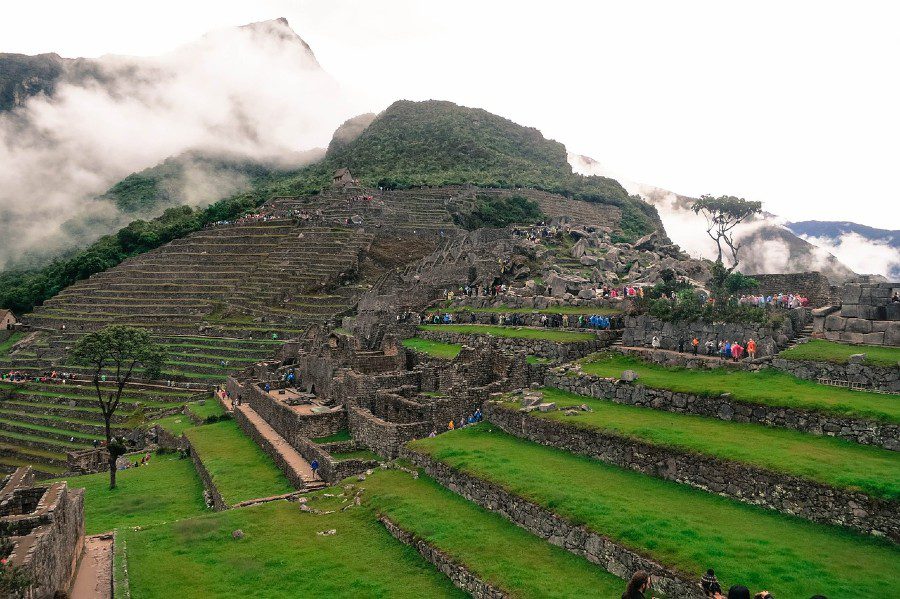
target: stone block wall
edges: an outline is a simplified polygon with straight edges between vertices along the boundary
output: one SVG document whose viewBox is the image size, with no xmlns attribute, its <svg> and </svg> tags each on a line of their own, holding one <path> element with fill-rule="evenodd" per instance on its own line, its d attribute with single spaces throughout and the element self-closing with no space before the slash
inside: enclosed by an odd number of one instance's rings
<svg viewBox="0 0 900 599">
<path fill-rule="evenodd" d="M 828 340 L 859 344 L 900 346 L 900 303 L 891 303 L 892 293 L 900 289 L 900 283 L 877 283 L 873 284 L 848 284 L 841 289 L 841 309 L 839 313 L 828 315 L 824 321 L 824 337 Z"/>
<path fill-rule="evenodd" d="M 654 445 L 619 435 L 578 427 L 578 416 L 571 416 L 571 423 L 544 419 L 492 402 L 486 402 L 484 409 L 485 418 L 510 434 L 535 442 L 592 458 L 657 477 L 685 484 L 747 503 L 802 517 L 812 521 L 849 527 L 867 534 L 885 535 L 900 541 L 900 512 L 898 503 L 870 497 L 862 493 L 837 488 L 787 474 L 682 450 Z"/>
<path fill-rule="evenodd" d="M 620 578 L 627 579 L 637 570 L 641 569 L 649 572 L 653 577 L 657 589 L 670 596 L 688 598 L 699 598 L 703 596 L 697 581 L 691 581 L 655 562 L 623 547 L 596 532 L 573 523 L 537 505 L 511 494 L 499 486 L 453 469 L 422 454 L 404 447 L 399 456 L 407 459 L 450 490 L 490 511 L 496 512 L 520 527 L 595 564 L 599 565 Z"/>
<path fill-rule="evenodd" d="M 818 307 L 836 304 L 840 301 L 840 292 L 838 287 L 831 285 L 827 277 L 819 272 L 804 272 L 800 273 L 770 274 L 757 274 L 752 276 L 759 282 L 759 286 L 749 292 L 755 295 L 772 295 L 780 293 L 792 294 L 799 294 L 810 299 L 810 307 Z"/>
<path fill-rule="evenodd" d="M 427 436 L 432 431 L 432 424 L 428 422 L 401 424 L 386 421 L 373 415 L 368 409 L 357 407 L 348 407 L 348 421 L 351 434 L 356 441 L 381 456 L 388 459 L 396 458 L 402 445 L 410 440 Z"/>
<path fill-rule="evenodd" d="M 596 338 L 589 341 L 567 343 L 562 343 L 539 339 L 518 339 L 499 337 L 492 339 L 498 351 L 515 352 L 521 352 L 538 357 L 561 361 L 568 361 L 575 360 L 609 346 L 615 341 L 615 333 L 608 331 L 599 331 Z M 473 344 L 473 335 L 461 333 L 430 330 L 418 332 L 420 337 L 442 342 L 469 345 Z"/>
<path fill-rule="evenodd" d="M 840 437 L 861 444 L 880 446 L 893 451 L 900 451 L 900 426 L 876 421 L 858 419 L 792 408 L 755 404 L 734 400 L 729 396 L 707 397 L 661 389 L 583 374 L 571 375 L 562 370 L 554 370 L 547 374 L 546 385 L 573 393 L 624 404 L 674 412 L 712 417 L 727 421 L 746 422 L 792 429 L 819 435 Z"/>
<path fill-rule="evenodd" d="M 261 434 L 257 428 L 246 416 L 240 408 L 234 411 L 234 417 L 237 423 L 240 427 L 273 461 L 284 474 L 294 489 L 301 489 L 305 487 L 305 482 L 289 464 L 282 453 L 271 441 Z"/>
<path fill-rule="evenodd" d="M 707 340 L 716 342 L 727 340 L 732 341 L 737 340 L 745 344 L 751 337 L 757 344 L 757 357 L 774 355 L 789 343 L 796 335 L 796 331 L 811 318 L 808 311 L 801 308 L 789 311 L 780 330 L 774 330 L 767 326 L 735 323 L 677 322 L 664 322 L 647 314 L 635 316 L 626 317 L 622 342 L 624 346 L 643 347 L 650 347 L 654 336 L 659 337 L 662 349 L 677 350 L 681 339 L 685 340 L 685 347 L 689 347 L 692 338 L 697 337 L 702 348 Z"/>
<path fill-rule="evenodd" d="M 245 401 L 255 411 L 277 432 L 289 442 L 297 436 L 312 438 L 327 436 L 347 428 L 346 414 L 342 409 L 318 414 L 300 415 L 289 407 L 271 398 L 255 384 L 249 383 L 245 385 L 246 393 Z"/>
<path fill-rule="evenodd" d="M 895 393 L 900 393 L 900 366 L 891 367 L 860 364 L 840 364 L 803 360 L 789 360 L 782 358 L 775 358 L 772 362 L 772 366 L 802 379 L 815 381 L 821 379 L 836 380 L 861 385 L 872 390 Z M 865 349 L 860 347 L 860 352 L 864 353 Z"/>
<path fill-rule="evenodd" d="M 70 489 L 65 482 L 31 487 L 30 469 L 22 468 L 7 479 L 0 495 L 0 505 L 4 505 L 0 525 L 11 532 L 12 551 L 8 557 L 8 565 L 15 567 L 21 567 L 33 582 L 25 596 L 36 598 L 62 596 L 66 594 L 74 578 L 77 561 L 82 549 L 84 536 L 83 489 Z"/>
<path fill-rule="evenodd" d="M 199 456 L 189 442 L 187 444 L 189 455 L 200 478 L 213 509 L 219 511 L 228 509 L 228 507 L 213 481 L 211 475 L 205 467 Z"/>
<path fill-rule="evenodd" d="M 319 463 L 318 476 L 324 481 L 330 484 L 334 484 L 348 477 L 378 466 L 378 461 L 353 459 L 339 461 L 334 459 L 330 452 L 325 446 L 317 444 L 306 438 L 299 438 L 296 442 L 295 448 L 307 462 L 311 463 L 316 459 Z M 357 444 L 350 442 L 344 450 L 348 451 L 354 449 Z"/>
</svg>

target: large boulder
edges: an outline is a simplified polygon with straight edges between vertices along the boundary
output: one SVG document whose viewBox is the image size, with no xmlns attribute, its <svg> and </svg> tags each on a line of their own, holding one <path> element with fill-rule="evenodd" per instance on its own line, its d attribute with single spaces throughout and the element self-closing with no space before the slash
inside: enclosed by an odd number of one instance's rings
<svg viewBox="0 0 900 599">
<path fill-rule="evenodd" d="M 657 233 L 655 231 L 639 239 L 635 243 L 633 247 L 638 250 L 642 250 L 647 251 L 652 250 L 656 245 L 658 237 Z"/>
</svg>

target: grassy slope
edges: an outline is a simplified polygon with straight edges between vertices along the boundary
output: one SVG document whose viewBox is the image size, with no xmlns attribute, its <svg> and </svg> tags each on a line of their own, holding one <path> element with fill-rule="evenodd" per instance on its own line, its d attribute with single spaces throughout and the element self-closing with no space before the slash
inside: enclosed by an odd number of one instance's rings
<svg viewBox="0 0 900 599">
<path fill-rule="evenodd" d="M 625 585 L 623 581 L 581 558 L 548 543 L 515 526 L 499 515 L 491 513 L 443 488 L 425 475 L 416 480 L 404 472 L 393 470 L 376 473 L 366 481 L 366 503 L 404 528 L 447 553 L 481 578 L 517 597 L 563 598 L 574 597 L 617 597 Z"/>
<path fill-rule="evenodd" d="M 147 526 L 199 515 L 208 512 L 203 499 L 203 487 L 191 461 L 187 459 L 180 459 L 174 454 L 157 454 L 152 456 L 149 465 L 117 472 L 117 489 L 109 490 L 109 472 L 67 478 L 71 488 L 85 488 L 85 534 L 96 534 L 120 527 Z"/>
<path fill-rule="evenodd" d="M 242 432 L 235 421 L 225 421 L 187 429 L 185 433 L 227 504 L 231 505 L 242 501 L 288 493 L 294 490 L 290 485 L 284 475 L 266 454 L 249 438 Z"/>
<path fill-rule="evenodd" d="M 881 597 L 896 584 L 895 573 L 900 570 L 900 549 L 890 543 L 748 506 L 671 482 L 661 480 L 518 439 L 483 424 L 412 442 L 410 446 L 464 471 L 489 480 L 576 523 L 584 525 L 697 579 L 708 567 L 714 567 L 724 587 L 739 583 L 754 589 L 767 588 L 777 597 L 807 597 L 816 593 L 840 597 Z"/>
<path fill-rule="evenodd" d="M 821 385 L 813 382 L 801 380 L 777 370 L 767 369 L 756 372 L 729 369 L 697 370 L 664 367 L 621 355 L 606 354 L 599 357 L 585 360 L 582 364 L 583 371 L 597 376 L 618 378 L 626 368 L 633 370 L 639 375 L 637 383 L 645 386 L 707 396 L 716 396 L 729 392 L 734 400 L 761 404 L 831 412 L 849 416 L 873 419 L 900 424 L 900 403 L 888 395 L 855 391 Z"/>
<path fill-rule="evenodd" d="M 795 431 L 652 410 L 599 400 L 554 389 L 544 389 L 545 400 L 555 402 L 561 407 L 586 404 L 594 410 L 574 417 L 567 416 L 561 411 L 543 413 L 532 412 L 533 417 L 559 421 L 568 425 L 600 430 L 650 443 L 740 462 L 813 480 L 837 487 L 849 487 L 874 496 L 895 500 L 900 499 L 900 453 L 850 442 L 835 438 L 814 436 Z"/>
<path fill-rule="evenodd" d="M 254 507 L 227 511 L 140 531 L 124 531 L 122 538 L 127 547 L 127 561 L 131 596 L 146 599 L 168 598 L 271 599 L 286 597 L 392 597 L 464 597 L 412 549 L 398 544 L 367 510 L 352 510 L 320 516 L 300 512 L 295 503 L 275 502 Z M 239 528 L 246 536 L 240 540 L 233 539 L 231 533 Z M 337 531 L 335 535 L 321 536 L 316 533 L 332 529 Z"/>
<path fill-rule="evenodd" d="M 420 338 L 411 338 L 402 341 L 404 347 L 427 354 L 433 357 L 443 359 L 453 359 L 458 355 L 461 349 L 461 345 L 446 343 Z"/>
<path fill-rule="evenodd" d="M 419 325 L 420 330 L 441 332 L 458 333 L 478 335 L 490 335 L 499 337 L 529 339 L 537 339 L 563 343 L 586 341 L 597 338 L 595 334 L 589 333 L 565 331 L 550 329 L 518 327 L 506 327 L 487 325 L 448 324 L 438 325 Z"/>
<path fill-rule="evenodd" d="M 864 363 L 876 366 L 897 366 L 900 361 L 900 348 L 893 347 L 865 346 L 852 345 L 823 340 L 812 340 L 806 343 L 799 344 L 780 353 L 779 357 L 791 360 L 803 360 L 822 361 L 840 364 L 847 363 L 851 355 L 863 353 L 867 355 Z"/>
<path fill-rule="evenodd" d="M 21 332 L 14 332 L 11 336 L 4 341 L 0 341 L 0 358 L 5 358 L 13 345 L 23 338 L 24 338 L 25 334 Z"/>
</svg>

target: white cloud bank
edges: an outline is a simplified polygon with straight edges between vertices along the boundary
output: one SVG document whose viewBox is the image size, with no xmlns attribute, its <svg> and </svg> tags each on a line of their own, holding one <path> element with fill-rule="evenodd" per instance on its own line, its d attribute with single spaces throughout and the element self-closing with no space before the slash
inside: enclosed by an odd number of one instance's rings
<svg viewBox="0 0 900 599">
<path fill-rule="evenodd" d="M 60 224 L 71 218 L 102 207 L 89 199 L 125 176 L 193 148 L 213 154 L 244 156 L 285 166 L 300 165 L 301 151 L 327 145 L 332 132 L 345 118 L 360 111 L 329 76 L 321 70 L 312 53 L 281 20 L 250 27 L 221 30 L 163 56 L 148 58 L 105 56 L 95 61 L 98 78 L 60 84 L 52 98 L 36 96 L 14 112 L 0 115 L 0 267 L 31 247 L 42 247 L 58 237 Z M 200 204 L 214 198 L 219 182 L 206 180 L 202 173 L 195 173 L 184 182 L 189 187 L 187 195 Z M 241 181 L 229 181 L 228 189 L 240 188 Z"/>
</svg>

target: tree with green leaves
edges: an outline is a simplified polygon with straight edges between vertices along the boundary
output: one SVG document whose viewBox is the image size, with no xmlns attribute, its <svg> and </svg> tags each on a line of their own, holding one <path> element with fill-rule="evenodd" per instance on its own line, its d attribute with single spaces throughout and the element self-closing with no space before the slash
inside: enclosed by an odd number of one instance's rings
<svg viewBox="0 0 900 599">
<path fill-rule="evenodd" d="M 92 379 L 104 421 L 106 441 L 109 454 L 110 488 L 114 489 L 116 485 L 116 459 L 125 453 L 124 444 L 114 439 L 111 432 L 111 422 L 118 406 L 124 389 L 138 368 L 142 368 L 146 377 L 150 379 L 158 377 L 165 359 L 165 352 L 161 345 L 154 342 L 149 332 L 145 329 L 121 325 L 110 325 L 101 330 L 87 334 L 79 339 L 72 352 L 73 361 L 92 368 Z M 101 386 L 107 373 L 111 374 L 112 388 Z"/>
<path fill-rule="evenodd" d="M 740 244 L 736 243 L 734 237 L 734 230 L 737 225 L 751 216 L 761 212 L 761 202 L 755 201 L 750 201 L 732 196 L 719 196 L 703 195 L 700 199 L 694 202 L 690 208 L 696 213 L 704 215 L 707 222 L 707 233 L 717 244 L 718 254 L 716 262 L 724 266 L 723 259 L 726 247 L 730 250 L 732 265 L 726 269 L 728 274 L 734 271 L 739 262 L 738 256 Z"/>
</svg>

